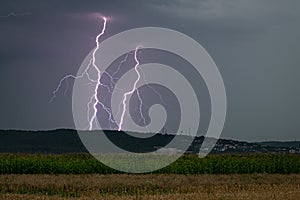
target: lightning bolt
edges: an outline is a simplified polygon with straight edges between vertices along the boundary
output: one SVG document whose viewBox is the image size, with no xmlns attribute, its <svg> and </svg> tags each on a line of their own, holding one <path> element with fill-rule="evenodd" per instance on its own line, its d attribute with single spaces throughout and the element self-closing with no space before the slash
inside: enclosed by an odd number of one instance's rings
<svg viewBox="0 0 300 200">
<path fill-rule="evenodd" d="M 90 83 L 94 87 L 93 92 L 87 104 L 87 117 L 88 125 L 87 130 L 93 130 L 93 125 L 98 125 L 96 119 L 98 111 L 97 106 L 99 105 L 108 113 L 110 126 L 111 128 L 111 123 L 116 123 L 119 132 L 121 130 L 124 120 L 124 116 L 126 112 L 126 106 L 127 96 L 132 94 L 137 90 L 137 95 L 140 102 L 139 108 L 143 122 L 146 124 L 146 121 L 142 113 L 142 103 L 143 105 L 142 99 L 137 88 L 137 84 L 140 80 L 141 76 L 138 70 L 138 66 L 140 65 L 137 54 L 139 49 L 139 46 L 136 47 L 134 53 L 134 59 L 136 63 L 134 67 L 137 77 L 133 85 L 133 89 L 128 92 L 124 93 L 123 98 L 119 105 L 119 110 L 117 114 L 119 116 L 121 106 L 123 103 L 123 108 L 122 112 L 119 125 L 113 118 L 111 109 L 107 107 L 99 100 L 98 95 L 98 91 L 101 86 L 105 87 L 110 94 L 114 88 L 122 91 L 124 90 L 115 87 L 116 83 L 114 79 L 115 74 L 117 74 L 120 69 L 122 64 L 126 62 L 128 57 L 131 52 L 127 53 L 123 60 L 119 64 L 116 71 L 111 75 L 105 71 L 102 73 L 105 74 L 110 78 L 110 85 L 105 85 L 100 82 L 101 76 L 101 72 L 99 68 L 96 63 L 96 54 L 100 47 L 100 43 L 99 41 L 101 37 L 105 32 L 106 28 L 107 20 L 104 16 L 103 19 L 103 26 L 101 32 L 95 37 L 96 46 L 92 53 L 92 57 L 89 62 L 89 63 L 83 72 L 77 76 L 73 75 L 66 75 L 60 80 L 58 85 L 52 93 L 52 98 L 48 101 L 51 102 L 57 97 L 57 93 L 59 92 L 61 88 L 63 83 L 66 82 L 66 88 L 64 92 L 65 95 L 69 86 L 68 79 L 77 79 L 82 78 L 86 76 Z M 92 79 L 88 71 L 92 68 L 95 69 L 97 75 L 97 79 Z M 92 116 L 90 116 L 90 112 L 92 112 Z"/>
<path fill-rule="evenodd" d="M 103 27 L 101 32 L 96 38 L 96 47 L 93 52 L 92 55 L 92 64 L 95 69 L 97 72 L 97 80 L 94 92 L 94 94 L 92 97 L 95 101 L 93 105 L 93 110 L 94 108 L 93 114 L 90 120 L 89 125 L 89 130 L 92 130 L 93 128 L 93 123 L 96 117 L 97 113 L 97 104 L 99 104 L 98 93 L 99 86 L 101 85 L 100 80 L 101 76 L 101 72 L 97 66 L 96 64 L 96 60 L 95 55 L 98 50 L 100 45 L 99 44 L 99 39 L 104 33 L 106 29 L 107 18 L 103 17 L 104 23 L 103 22 Z"/>
<path fill-rule="evenodd" d="M 100 70 L 96 64 L 96 52 L 99 50 L 100 46 L 99 40 L 101 36 L 105 33 L 107 20 L 104 16 L 103 19 L 103 25 L 102 30 L 97 36 L 95 40 L 96 42 L 96 47 L 93 51 L 92 54 L 92 58 L 87 66 L 83 72 L 83 73 L 77 76 L 71 75 L 67 75 L 62 78 L 59 83 L 55 90 L 52 92 L 52 96 L 50 100 L 49 99 L 50 104 L 57 96 L 57 94 L 62 86 L 62 85 L 65 81 L 67 84 L 67 89 L 68 87 L 68 79 L 73 78 L 71 79 L 76 79 L 83 78 L 85 75 L 91 83 L 95 83 L 95 86 L 93 94 L 90 99 L 90 100 L 87 105 L 88 109 L 88 113 L 87 117 L 89 122 L 89 126 L 88 129 L 91 130 L 93 129 L 93 124 L 95 120 L 98 111 L 97 109 L 97 105 L 100 104 L 110 115 L 110 112 L 108 108 L 106 108 L 104 104 L 99 101 L 98 96 L 98 90 L 100 85 L 102 85 L 100 82 L 101 75 L 101 71 Z M 88 71 L 91 67 L 91 66 L 96 70 L 97 74 L 97 79 L 95 80 L 91 78 L 89 73 Z M 89 116 L 90 110 L 90 106 L 93 102 L 93 114 L 91 118 Z M 65 92 L 63 93 L 66 93 L 66 89 Z"/>
<path fill-rule="evenodd" d="M 137 59 L 137 54 L 139 46 L 138 45 L 135 49 L 134 54 L 134 58 L 136 63 L 134 68 L 138 77 L 137 78 L 135 82 L 134 83 L 132 90 L 131 90 L 128 92 L 124 93 L 123 99 L 122 104 L 123 102 L 123 108 L 120 120 L 118 131 L 120 131 L 122 128 L 123 123 L 124 119 L 124 117 L 126 110 L 126 104 L 127 96 L 132 94 L 136 89 L 136 86 L 141 77 L 139 72 L 138 69 L 137 69 L 140 64 L 138 58 Z M 137 92 L 139 100 L 141 101 L 140 95 Z"/>
</svg>

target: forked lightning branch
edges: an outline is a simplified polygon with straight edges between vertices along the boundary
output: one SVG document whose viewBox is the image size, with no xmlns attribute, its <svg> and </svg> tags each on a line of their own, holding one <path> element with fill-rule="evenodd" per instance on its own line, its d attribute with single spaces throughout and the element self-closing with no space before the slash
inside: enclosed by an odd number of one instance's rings
<svg viewBox="0 0 300 200">
<path fill-rule="evenodd" d="M 137 89 L 137 84 L 140 79 L 140 74 L 138 70 L 139 62 L 137 55 L 139 47 L 138 45 L 135 49 L 134 52 L 135 67 L 134 68 L 137 75 L 137 78 L 133 84 L 133 88 L 129 91 L 124 93 L 122 100 L 122 110 L 119 124 L 114 119 L 113 121 L 112 111 L 110 108 L 106 107 L 104 103 L 99 100 L 98 96 L 100 91 L 99 90 L 100 86 L 110 87 L 101 83 L 101 77 L 102 73 L 106 73 L 113 81 L 113 77 L 106 72 L 101 72 L 100 68 L 96 65 L 96 54 L 100 47 L 100 38 L 104 35 L 106 30 L 107 18 L 103 16 L 103 24 L 101 32 L 97 35 L 95 40 L 96 46 L 92 53 L 92 57 L 89 63 L 85 69 L 81 74 L 76 76 L 70 74 L 65 76 L 60 80 L 58 85 L 54 91 L 52 92 L 52 96 L 49 102 L 51 102 L 57 97 L 57 93 L 59 92 L 61 88 L 64 83 L 68 84 L 68 79 L 79 79 L 85 77 L 87 77 L 90 83 L 94 86 L 93 93 L 87 105 L 87 118 L 89 126 L 86 128 L 89 130 L 93 130 L 95 125 L 97 122 L 97 116 L 98 110 L 97 106 L 100 105 L 107 113 L 109 117 L 109 121 L 118 124 L 118 131 L 121 131 L 124 120 L 126 109 L 127 97 L 132 94 L 136 91 L 141 105 L 142 105 L 142 100 Z M 92 76 L 88 70 L 92 67 L 96 72 L 96 79 L 91 78 Z M 120 67 L 124 61 L 122 61 L 119 66 Z M 92 116 L 89 115 L 92 110 Z M 124 58 L 126 59 L 129 54 Z"/>
</svg>

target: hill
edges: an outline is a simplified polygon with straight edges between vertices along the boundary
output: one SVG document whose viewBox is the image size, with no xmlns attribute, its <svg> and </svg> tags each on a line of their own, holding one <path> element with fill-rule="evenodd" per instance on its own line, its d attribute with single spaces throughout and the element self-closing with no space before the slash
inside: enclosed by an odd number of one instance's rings
<svg viewBox="0 0 300 200">
<path fill-rule="evenodd" d="M 76 153 L 86 153 L 87 151 L 80 139 L 76 131 L 71 129 L 56 129 L 58 130 L 40 131 L 31 131 L 9 130 L 0 130 L 0 153 L 40 153 L 53 154 Z M 300 153 L 300 142 L 268 142 L 252 143 L 241 141 L 219 139 L 212 151 L 211 154 L 228 153 Z M 109 131 L 105 131 L 106 136 L 117 145 L 122 148 L 134 152 L 152 152 L 166 145 L 173 139 L 174 135 L 168 134 L 157 134 L 146 139 L 133 137 L 128 135 L 123 132 Z M 205 137 L 201 136 L 195 138 L 186 152 L 188 154 L 195 154 L 199 152 L 199 149 Z M 188 142 L 192 139 L 190 136 L 180 135 L 180 142 L 183 143 Z M 142 133 L 130 133 L 133 135 Z M 174 146 L 174 150 L 178 147 Z M 88 130 L 87 133 L 91 133 Z"/>
</svg>

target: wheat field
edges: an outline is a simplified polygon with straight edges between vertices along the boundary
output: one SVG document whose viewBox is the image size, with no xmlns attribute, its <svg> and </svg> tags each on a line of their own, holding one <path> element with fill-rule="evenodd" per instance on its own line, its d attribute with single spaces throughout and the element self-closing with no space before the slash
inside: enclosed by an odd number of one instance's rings
<svg viewBox="0 0 300 200">
<path fill-rule="evenodd" d="M 163 200 L 168 199 L 198 199 L 211 200 L 216 199 L 225 200 L 252 199 L 250 200 L 261 199 L 265 200 L 276 199 L 287 199 L 298 200 L 300 197 L 300 175 L 294 174 L 287 175 L 273 174 L 215 175 L 166 175 L 162 174 L 150 175 L 126 175 L 128 174 L 101 175 L 96 174 L 86 175 L 8 175 L 0 175 L 0 199 L 24 200 L 54 200 L 71 199 L 78 200 L 105 199 L 127 200 L 132 199 L 159 199 Z"/>
</svg>

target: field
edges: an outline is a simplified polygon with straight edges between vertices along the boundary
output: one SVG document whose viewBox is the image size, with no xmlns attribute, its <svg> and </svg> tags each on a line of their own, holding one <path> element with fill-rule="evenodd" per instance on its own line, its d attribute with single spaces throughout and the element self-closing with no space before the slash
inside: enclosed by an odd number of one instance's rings
<svg viewBox="0 0 300 200">
<path fill-rule="evenodd" d="M 267 200 L 274 199 L 299 199 L 300 195 L 300 175 L 270 175 L 266 174 L 222 175 L 162 175 L 157 174 L 147 175 L 116 175 L 100 175 L 94 174 L 92 175 L 0 175 L 0 183 L 1 193 L 0 198 L 5 199 L 51 199 L 55 200 L 62 199 L 206 199 L 229 199 L 235 200 L 242 199 L 263 199 Z"/>
<path fill-rule="evenodd" d="M 235 200 L 240 199 L 300 199 L 300 155 L 256 154 L 248 155 L 212 155 L 200 160 L 197 156 L 184 156 L 171 165 L 151 174 L 125 174 L 104 166 L 88 154 L 49 155 L 35 154 L 0 154 L 0 199 L 43 199 L 47 200 L 70 199 L 189 199 L 231 199 Z"/>
<path fill-rule="evenodd" d="M 244 154 L 240 155 L 213 155 L 200 159 L 196 155 L 184 156 L 179 159 L 167 167 L 154 172 L 156 174 L 230 174 L 261 173 L 267 173 L 271 174 L 278 173 L 283 174 L 300 173 L 300 155 L 259 154 L 251 154 L 247 155 Z M 56 155 L 34 154 L 0 154 L 0 174 L 92 174 L 96 173 L 101 174 L 120 174 L 120 172 L 107 167 L 88 154 L 68 154 Z"/>
</svg>

